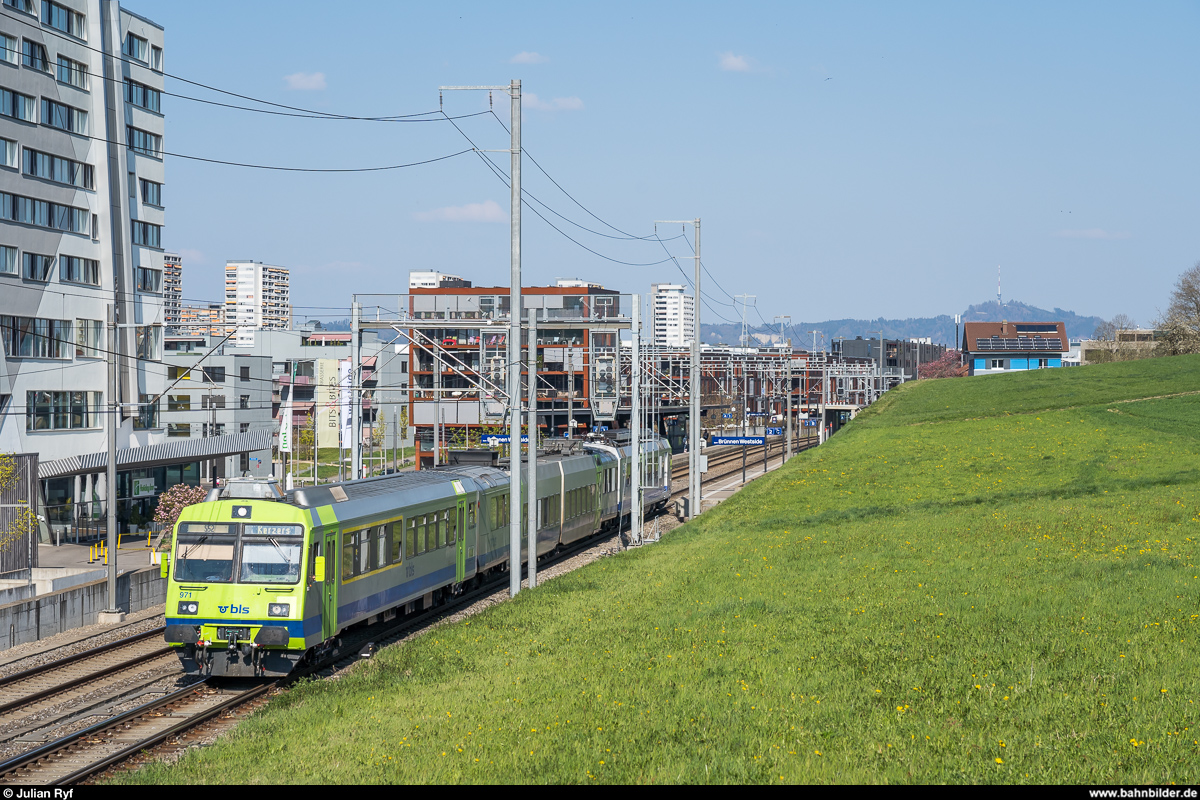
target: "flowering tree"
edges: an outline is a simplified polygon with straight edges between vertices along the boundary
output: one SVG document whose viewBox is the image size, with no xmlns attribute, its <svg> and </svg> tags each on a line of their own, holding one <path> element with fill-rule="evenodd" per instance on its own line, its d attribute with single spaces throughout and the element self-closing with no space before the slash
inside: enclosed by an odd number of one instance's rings
<svg viewBox="0 0 1200 800">
<path fill-rule="evenodd" d="M 154 521 L 162 526 L 164 534 L 169 534 L 175 525 L 182 510 L 186 507 L 203 501 L 208 492 L 203 487 L 179 484 L 172 487 L 160 496 L 157 508 L 155 512 Z"/>
<path fill-rule="evenodd" d="M 939 359 L 919 365 L 918 379 L 961 377 L 968 374 L 968 368 L 961 363 L 961 352 L 957 350 L 947 350 L 945 354 Z"/>
</svg>

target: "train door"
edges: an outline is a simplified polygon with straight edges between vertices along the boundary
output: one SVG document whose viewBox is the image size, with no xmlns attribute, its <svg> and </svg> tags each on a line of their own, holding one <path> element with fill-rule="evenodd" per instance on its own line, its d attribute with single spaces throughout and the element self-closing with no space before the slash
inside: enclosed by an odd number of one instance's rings
<svg viewBox="0 0 1200 800">
<path fill-rule="evenodd" d="M 467 509 L 468 497 L 460 494 L 457 498 L 455 513 L 457 517 L 455 529 L 457 533 L 455 546 L 456 550 L 455 565 L 455 583 L 462 583 L 465 578 L 466 544 L 468 538 L 467 519 Z"/>
<path fill-rule="evenodd" d="M 337 588 L 340 581 L 341 565 L 337 562 L 340 551 L 338 545 L 338 531 L 337 528 L 325 531 L 324 548 L 325 573 L 322 591 L 322 631 L 324 639 L 332 638 L 338 629 L 337 622 Z"/>
</svg>

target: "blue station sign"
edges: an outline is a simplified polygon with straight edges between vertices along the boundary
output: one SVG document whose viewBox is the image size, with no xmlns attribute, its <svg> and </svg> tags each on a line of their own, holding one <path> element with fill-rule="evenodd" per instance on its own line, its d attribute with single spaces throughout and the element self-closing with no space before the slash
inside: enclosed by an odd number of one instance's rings
<svg viewBox="0 0 1200 800">
<path fill-rule="evenodd" d="M 712 446 L 741 445 L 761 445 L 765 444 L 765 437 L 757 436 L 730 436 L 724 437 L 715 435 L 712 439 Z"/>
<path fill-rule="evenodd" d="M 487 444 L 491 445 L 504 444 L 510 444 L 510 435 L 490 435 L 483 437 L 483 441 Z M 520 438 L 522 444 L 528 444 L 528 436 L 523 434 Z"/>
</svg>

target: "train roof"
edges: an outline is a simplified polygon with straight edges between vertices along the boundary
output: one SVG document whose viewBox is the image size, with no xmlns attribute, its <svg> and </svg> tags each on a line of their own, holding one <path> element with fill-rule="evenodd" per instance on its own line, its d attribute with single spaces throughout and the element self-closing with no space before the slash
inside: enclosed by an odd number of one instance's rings
<svg viewBox="0 0 1200 800">
<path fill-rule="evenodd" d="M 508 478 L 504 472 L 489 467 L 462 466 L 406 472 L 357 480 L 294 489 L 288 498 L 289 502 L 302 508 L 307 508 L 386 497 L 399 493 L 417 495 L 410 502 L 456 494 L 453 482 L 479 484 L 479 488 L 487 488 L 507 482 Z"/>
</svg>

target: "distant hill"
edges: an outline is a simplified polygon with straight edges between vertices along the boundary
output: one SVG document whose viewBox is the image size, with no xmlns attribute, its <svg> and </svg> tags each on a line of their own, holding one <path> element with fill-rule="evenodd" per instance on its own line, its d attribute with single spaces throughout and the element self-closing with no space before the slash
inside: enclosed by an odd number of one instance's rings
<svg viewBox="0 0 1200 800">
<path fill-rule="evenodd" d="M 955 324 L 952 314 L 928 318 L 886 319 L 841 319 L 816 322 L 798 322 L 791 325 L 787 335 L 792 337 L 794 346 L 812 348 L 812 331 L 817 330 L 817 348 L 837 338 L 878 337 L 881 329 L 885 338 L 931 338 L 934 343 L 953 345 L 955 338 Z M 1103 320 L 1096 316 L 1084 316 L 1058 308 L 1047 310 L 1017 301 L 1008 301 L 1001 306 L 996 300 L 969 306 L 962 314 L 962 321 L 1064 321 L 1069 338 L 1088 338 Z M 701 324 L 702 341 L 707 344 L 738 344 L 741 333 L 741 324 Z M 779 339 L 779 327 L 764 325 L 746 328 L 757 342 L 765 344 Z"/>
</svg>

